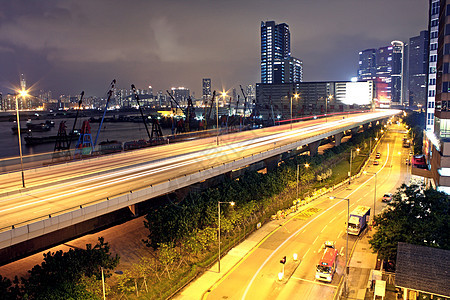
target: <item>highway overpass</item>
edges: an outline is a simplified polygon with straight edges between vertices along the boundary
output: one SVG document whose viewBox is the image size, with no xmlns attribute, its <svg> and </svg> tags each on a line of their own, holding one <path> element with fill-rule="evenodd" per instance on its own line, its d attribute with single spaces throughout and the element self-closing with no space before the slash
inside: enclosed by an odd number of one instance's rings
<svg viewBox="0 0 450 300">
<path fill-rule="evenodd" d="M 24 175 L 27 188 L 22 187 L 21 172 L 14 172 L 0 175 L 2 184 L 0 190 L 0 256 L 10 260 L 28 251 L 37 250 L 51 243 L 57 243 L 83 233 L 95 226 L 101 226 L 101 218 L 128 207 L 132 209 L 136 204 L 219 175 L 224 174 L 264 161 L 267 165 L 276 164 L 282 154 L 308 145 L 311 152 L 317 151 L 320 141 L 334 135 L 338 144 L 345 131 L 358 129 L 372 122 L 383 121 L 402 111 L 396 110 L 381 110 L 372 112 L 313 120 L 215 137 L 149 148 L 63 164 L 26 170 Z"/>
</svg>

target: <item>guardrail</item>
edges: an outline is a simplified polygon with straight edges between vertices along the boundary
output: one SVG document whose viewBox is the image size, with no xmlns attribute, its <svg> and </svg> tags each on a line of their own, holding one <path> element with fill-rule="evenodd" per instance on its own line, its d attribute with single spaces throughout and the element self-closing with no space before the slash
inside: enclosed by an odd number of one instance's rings
<svg viewBox="0 0 450 300">
<path fill-rule="evenodd" d="M 315 135 L 305 139 L 287 145 L 277 146 L 267 151 L 250 155 L 241 159 L 215 166 L 160 183 L 135 191 L 107 198 L 102 201 L 94 201 L 98 203 L 88 202 L 72 208 L 59 212 L 55 212 L 6 227 L 0 229 L 0 249 L 52 232 L 126 207 L 176 190 L 199 182 L 264 160 L 302 146 L 313 143 L 346 130 L 352 129 L 356 126 L 353 124 L 324 133 Z M 349 181 L 348 179 L 337 186 L 332 188 L 337 188 Z M 352 179 L 361 176 L 361 171 L 358 174 L 353 176 Z M 368 120 L 365 122 L 371 122 L 374 120 Z"/>
</svg>

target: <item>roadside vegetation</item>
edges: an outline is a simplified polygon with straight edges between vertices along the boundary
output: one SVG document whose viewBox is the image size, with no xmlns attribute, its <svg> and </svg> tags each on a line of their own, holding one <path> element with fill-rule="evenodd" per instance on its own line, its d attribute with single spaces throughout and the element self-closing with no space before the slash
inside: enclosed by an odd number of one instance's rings
<svg viewBox="0 0 450 300">
<path fill-rule="evenodd" d="M 407 126 L 408 132 L 408 136 L 412 141 L 414 147 L 413 148 L 414 154 L 422 154 L 423 142 L 423 131 L 425 128 L 425 112 L 410 111 L 406 111 L 406 116 L 403 117 L 403 121 Z"/>
<path fill-rule="evenodd" d="M 235 179 L 226 179 L 217 186 L 202 191 L 188 194 L 184 199 L 172 199 L 169 203 L 150 209 L 146 217 L 145 225 L 149 230 L 148 238 L 143 241 L 148 247 L 148 254 L 121 274 L 108 279 L 106 292 L 108 299 L 164 299 L 169 297 L 218 260 L 218 202 L 234 202 L 234 207 L 226 203 L 221 204 L 221 248 L 223 254 L 242 241 L 261 225 L 273 219 L 282 217 L 319 192 L 343 181 L 348 178 L 350 149 L 360 148 L 359 154 L 352 158 L 352 174 L 357 173 L 370 153 L 370 145 L 374 146 L 375 138 L 381 129 L 381 124 L 354 135 L 346 143 L 325 150 L 323 154 L 312 157 L 300 154 L 281 162 L 275 170 L 267 173 L 250 171 Z M 34 294 L 21 299 L 102 299 L 101 266 L 105 271 L 114 269 L 120 258 L 111 256 L 108 245 L 101 240 L 95 247 L 100 253 L 94 261 L 83 257 L 91 252 L 79 252 L 79 260 L 71 267 L 65 267 L 74 254 L 58 253 L 45 255 L 43 265 L 34 267 L 30 272 L 30 278 L 12 281 L 0 277 L 0 294 L 5 291 L 13 295 L 16 290 L 25 295 L 36 279 L 47 273 L 57 278 L 42 281 Z M 37 271 L 54 265 L 61 268 L 43 273 Z M 299 190 L 297 199 L 297 164 L 299 168 Z M 62 269 L 75 274 L 62 276 Z M 78 250 L 72 250 L 66 253 L 73 253 Z"/>
<path fill-rule="evenodd" d="M 102 291 L 102 267 L 106 278 L 111 275 L 109 271 L 116 267 L 119 262 L 119 257 L 111 255 L 109 245 L 101 237 L 96 245 L 87 244 L 85 249 L 72 249 L 67 252 L 59 251 L 53 253 L 49 252 L 44 255 L 43 264 L 34 266 L 29 272 L 28 278 L 19 278 L 15 277 L 13 281 L 0 275 L 0 291 L 1 299 L 7 300 L 26 299 L 40 299 L 44 300 L 55 299 L 101 299 Z"/>
<path fill-rule="evenodd" d="M 450 250 L 450 203 L 448 195 L 430 188 L 426 189 L 422 186 L 413 185 L 409 186 L 403 184 L 394 196 L 392 201 L 383 212 L 375 217 L 375 226 L 376 232 L 370 241 L 373 251 L 378 253 L 379 258 L 395 263 L 397 252 L 397 248 L 398 242 L 402 242 Z"/>
</svg>

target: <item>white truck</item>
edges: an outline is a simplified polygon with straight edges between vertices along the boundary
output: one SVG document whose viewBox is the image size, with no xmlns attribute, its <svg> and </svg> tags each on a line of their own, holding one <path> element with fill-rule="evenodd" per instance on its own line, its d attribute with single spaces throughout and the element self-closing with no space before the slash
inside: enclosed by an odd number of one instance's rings
<svg viewBox="0 0 450 300">
<path fill-rule="evenodd" d="M 348 234 L 357 235 L 361 234 L 360 233 L 368 223 L 370 214 L 370 207 L 366 206 L 358 206 L 349 214 L 348 226 L 347 231 L 348 229 Z"/>
</svg>

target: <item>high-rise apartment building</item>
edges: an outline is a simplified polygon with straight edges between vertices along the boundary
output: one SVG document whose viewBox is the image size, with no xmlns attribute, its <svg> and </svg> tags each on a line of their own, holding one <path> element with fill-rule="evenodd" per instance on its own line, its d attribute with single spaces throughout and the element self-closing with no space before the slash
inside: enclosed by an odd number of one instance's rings
<svg viewBox="0 0 450 300">
<path fill-rule="evenodd" d="M 428 69 L 427 101 L 426 116 L 426 130 L 430 132 L 434 132 L 435 97 L 436 95 L 436 75 L 437 67 L 438 45 L 439 16 L 440 0 L 431 0 L 429 10 L 429 46 Z"/>
<path fill-rule="evenodd" d="M 428 130 L 425 131 L 424 152 L 426 154 L 430 172 L 423 175 L 431 178 L 434 186 L 440 191 L 450 194 L 450 105 L 450 39 L 448 39 L 450 32 L 450 0 L 430 0 L 430 16 L 429 20 L 430 36 L 430 45 L 437 43 L 436 47 L 437 53 L 434 52 L 434 45 L 430 50 L 429 82 L 436 76 L 435 94 L 434 131 Z M 412 168 L 412 175 L 417 173 L 416 168 Z M 433 91 L 432 86 L 428 86 L 428 92 Z M 436 62 L 436 69 L 433 70 L 434 66 L 433 62 Z M 428 96 L 428 104 L 432 103 Z M 429 116 L 427 114 L 427 125 Z"/>
<path fill-rule="evenodd" d="M 429 37 L 428 31 L 420 31 L 420 35 L 415 37 L 410 38 L 408 49 L 408 63 L 407 74 L 408 84 L 407 93 L 405 101 L 408 106 L 413 107 L 426 107 L 426 87 L 428 59 L 428 51 Z"/>
<path fill-rule="evenodd" d="M 359 52 L 359 61 L 358 76 L 358 80 L 372 80 L 375 78 L 376 74 L 376 50 L 374 49 L 366 49 L 366 50 Z"/>
<path fill-rule="evenodd" d="M 301 82 L 303 79 L 303 68 L 302 61 L 296 58 L 291 56 L 290 41 L 290 34 L 289 27 L 286 23 L 277 24 L 273 21 L 261 22 L 261 82 L 270 84 L 274 83 L 278 84 L 292 82 Z"/>
<path fill-rule="evenodd" d="M 190 96 L 190 90 L 184 87 L 180 87 L 176 88 L 173 87 L 172 89 L 171 87 L 172 95 L 178 103 L 181 106 L 185 106 L 187 105 L 187 101 Z"/>
<path fill-rule="evenodd" d="M 376 49 L 369 49 L 359 52 L 358 80 L 373 80 L 375 93 L 374 95 L 377 103 L 377 106 L 386 107 L 393 105 L 402 105 L 403 103 L 402 99 L 403 83 L 404 75 L 403 77 L 404 46 L 402 42 L 398 41 L 393 41 L 390 46 L 383 47 Z"/>
<path fill-rule="evenodd" d="M 208 100 L 211 96 L 211 79 L 209 78 L 204 78 L 202 81 L 202 98 L 204 101 Z"/>
<path fill-rule="evenodd" d="M 403 89 L 403 81 L 404 77 L 403 73 L 404 67 L 403 69 L 404 55 L 404 43 L 400 41 L 391 41 L 392 49 L 392 61 L 391 84 L 391 105 L 403 105 L 402 97 Z"/>
</svg>

